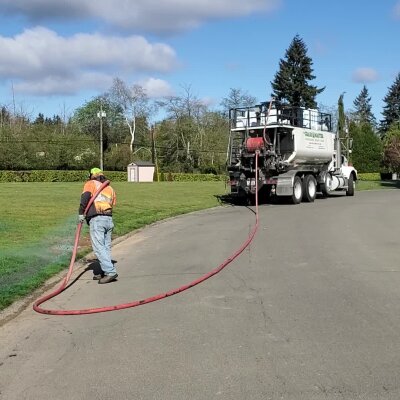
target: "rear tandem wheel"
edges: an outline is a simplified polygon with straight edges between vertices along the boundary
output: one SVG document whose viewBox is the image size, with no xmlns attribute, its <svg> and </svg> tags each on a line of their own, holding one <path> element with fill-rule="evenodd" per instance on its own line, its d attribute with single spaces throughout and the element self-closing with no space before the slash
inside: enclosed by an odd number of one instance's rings
<svg viewBox="0 0 400 400">
<path fill-rule="evenodd" d="M 290 198 L 293 204 L 298 204 L 302 201 L 303 193 L 303 186 L 301 178 L 299 176 L 295 176 L 294 178 L 293 185 L 293 192 Z"/>
<path fill-rule="evenodd" d="M 314 202 L 317 192 L 317 182 L 315 178 L 312 174 L 308 174 L 304 176 L 303 181 L 303 201 L 308 202 Z"/>
</svg>

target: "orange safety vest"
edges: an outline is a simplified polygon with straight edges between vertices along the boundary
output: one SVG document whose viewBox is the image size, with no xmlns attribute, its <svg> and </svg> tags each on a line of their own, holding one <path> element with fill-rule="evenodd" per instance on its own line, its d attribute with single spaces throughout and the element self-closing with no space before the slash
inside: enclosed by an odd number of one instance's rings
<svg viewBox="0 0 400 400">
<path fill-rule="evenodd" d="M 93 203 L 89 209 L 87 213 L 87 217 L 90 218 L 96 215 L 112 215 L 112 211 L 113 207 L 116 203 L 116 194 L 113 188 L 109 184 L 100 192 Z M 91 198 L 103 184 L 99 181 L 95 180 L 90 180 L 85 183 L 82 194 L 83 198 L 85 194 L 90 193 Z"/>
</svg>

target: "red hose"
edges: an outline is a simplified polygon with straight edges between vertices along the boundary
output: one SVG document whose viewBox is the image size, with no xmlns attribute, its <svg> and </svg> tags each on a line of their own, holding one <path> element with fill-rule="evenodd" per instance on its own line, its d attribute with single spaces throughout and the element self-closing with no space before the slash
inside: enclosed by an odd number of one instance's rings
<svg viewBox="0 0 400 400">
<path fill-rule="evenodd" d="M 98 313 L 124 309 L 138 306 L 153 302 L 182 292 L 197 285 L 202 282 L 217 274 L 241 254 L 253 239 L 258 228 L 259 221 L 258 212 L 258 150 L 255 156 L 255 167 L 256 173 L 255 177 L 256 183 L 255 199 L 256 215 L 256 219 L 255 224 L 248 237 L 242 245 L 228 258 L 217 267 L 199 278 L 187 284 L 167 292 L 143 299 L 117 305 L 86 309 L 76 310 L 57 310 L 45 309 L 38 306 L 56 296 L 64 290 L 71 276 L 76 256 L 77 248 L 82 227 L 82 223 L 79 223 L 76 231 L 74 247 L 68 272 L 60 287 L 53 292 L 39 299 L 34 303 L 33 308 L 37 313 L 56 315 L 78 315 Z M 106 181 L 94 195 L 85 210 L 85 214 L 96 197 L 110 182 Z"/>
</svg>

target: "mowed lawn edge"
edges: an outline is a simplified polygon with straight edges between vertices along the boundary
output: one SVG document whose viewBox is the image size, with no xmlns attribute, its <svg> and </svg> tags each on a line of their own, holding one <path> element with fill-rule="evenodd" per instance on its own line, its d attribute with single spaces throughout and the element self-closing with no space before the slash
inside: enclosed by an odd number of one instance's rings
<svg viewBox="0 0 400 400">
<path fill-rule="evenodd" d="M 30 294 L 48 279 L 69 266 L 76 229 L 79 202 L 83 183 L 41 183 L 0 183 L 1 192 L 5 195 L 4 203 L 7 207 L 0 220 L 0 310 L 4 309 L 17 300 Z M 117 238 L 150 224 L 171 217 L 220 205 L 219 197 L 228 191 L 224 182 L 170 182 L 148 183 L 115 182 L 111 183 L 117 194 L 117 204 L 114 210 L 114 219 L 115 227 L 113 239 Z M 88 227 L 84 224 L 80 241 L 79 258 L 91 251 L 88 236 Z"/>
</svg>

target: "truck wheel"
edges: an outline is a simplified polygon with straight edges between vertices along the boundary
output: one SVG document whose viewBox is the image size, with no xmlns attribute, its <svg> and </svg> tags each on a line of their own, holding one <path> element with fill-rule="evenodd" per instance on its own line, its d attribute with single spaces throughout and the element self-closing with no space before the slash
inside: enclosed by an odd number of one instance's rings
<svg viewBox="0 0 400 400">
<path fill-rule="evenodd" d="M 314 176 L 310 174 L 309 174 L 304 177 L 303 182 L 303 201 L 308 202 L 314 202 L 316 195 L 317 182 Z"/>
<path fill-rule="evenodd" d="M 350 176 L 348 180 L 348 189 L 346 191 L 346 195 L 349 196 L 354 196 L 355 190 L 355 183 L 354 179 L 353 174 L 350 174 Z"/>
<path fill-rule="evenodd" d="M 320 184 L 321 192 L 323 196 L 324 197 L 328 197 L 330 193 L 330 189 L 331 177 L 329 172 L 327 173 L 326 173 L 324 178 L 324 182 Z"/>
<path fill-rule="evenodd" d="M 291 197 L 291 200 L 293 204 L 298 204 L 301 202 L 303 195 L 303 187 L 301 178 L 299 176 L 295 176 L 294 178 L 293 187 L 293 193 Z"/>
</svg>

